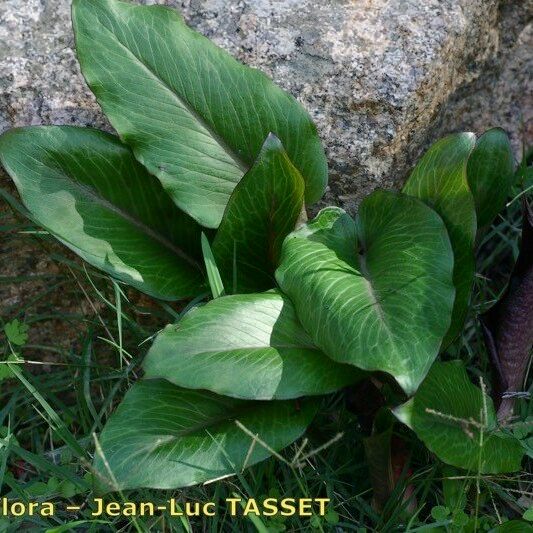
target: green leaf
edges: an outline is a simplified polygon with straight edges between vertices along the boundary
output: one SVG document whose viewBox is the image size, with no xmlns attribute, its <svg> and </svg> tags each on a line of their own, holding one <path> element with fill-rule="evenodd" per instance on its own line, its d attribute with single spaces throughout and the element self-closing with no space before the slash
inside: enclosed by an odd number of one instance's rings
<svg viewBox="0 0 533 533">
<path fill-rule="evenodd" d="M 416 395 L 406 403 L 393 410 L 398 419 L 410 427 L 431 451 L 444 462 L 466 470 L 489 474 L 519 471 L 523 452 L 522 447 L 517 439 L 508 436 L 498 429 L 494 407 L 491 399 L 470 382 L 464 366 L 457 361 L 442 363 L 435 363 Z"/>
<path fill-rule="evenodd" d="M 432 207 L 442 218 L 447 228 L 454 253 L 454 280 L 456 295 L 451 325 L 442 346 L 447 346 L 461 331 L 467 313 L 475 269 L 474 256 L 474 245 L 477 228 L 474 201 L 468 185 L 466 169 L 468 160 L 475 143 L 475 136 L 471 133 L 461 133 L 448 136 L 433 144 L 416 166 L 404 187 L 403 192 L 422 200 Z"/>
<path fill-rule="evenodd" d="M 454 512 L 465 510 L 467 503 L 467 493 L 470 487 L 470 479 L 464 477 L 460 470 L 450 465 L 444 465 L 442 471 L 442 486 L 445 505 Z"/>
<path fill-rule="evenodd" d="M 93 519 L 89 520 L 80 520 L 67 522 L 57 527 L 46 529 L 43 533 L 67 533 L 75 530 L 83 526 L 88 525 L 89 527 L 93 527 L 97 524 L 104 524 L 108 526 L 109 522 L 105 520 L 100 520 Z"/>
<path fill-rule="evenodd" d="M 213 298 L 215 299 L 225 294 L 224 285 L 221 278 L 219 270 L 212 251 L 208 240 L 204 233 L 201 234 L 201 244 L 207 275 Z"/>
<path fill-rule="evenodd" d="M 67 480 L 63 480 L 60 484 L 60 493 L 62 497 L 63 498 L 67 499 L 71 498 L 76 495 L 79 494 L 79 489 L 71 482 Z"/>
<path fill-rule="evenodd" d="M 107 423 L 100 437 L 100 444 L 105 461 L 97 450 L 94 466 L 105 491 L 143 487 L 169 489 L 188 486 L 231 474 L 265 459 L 272 454 L 263 446 L 252 439 L 249 434 L 236 425 L 236 420 L 272 450 L 279 451 L 297 439 L 311 421 L 318 407 L 315 401 L 302 402 L 299 406 L 294 402 L 248 402 L 215 395 L 207 392 L 182 389 L 163 380 L 146 380 L 135 383 Z"/>
<path fill-rule="evenodd" d="M 8 362 L 13 363 L 20 363 L 21 361 L 19 357 L 15 354 L 10 354 L 6 361 L 0 361 L 0 384 L 3 380 L 10 379 L 16 377 L 12 370 L 11 370 L 9 365 L 7 364 Z"/>
<path fill-rule="evenodd" d="M 455 510 L 452 514 L 452 524 L 460 528 L 464 528 L 470 521 L 470 519 L 468 515 L 462 510 Z"/>
<path fill-rule="evenodd" d="M 193 219 L 178 210 L 155 179 L 134 159 L 129 149 L 123 146 L 116 137 L 97 130 L 71 127 L 31 127 L 11 130 L 0 137 L 0 160 L 15 182 L 23 202 L 34 219 L 68 247 L 92 265 L 154 297 L 172 300 L 197 294 L 204 279 L 195 257 L 199 255 L 200 229 Z"/>
<path fill-rule="evenodd" d="M 514 181 L 514 158 L 510 142 L 506 133 L 501 128 L 494 128 L 486 132 L 478 139 L 475 147 L 468 161 L 467 170 L 468 183 L 472 192 L 476 209 L 478 227 L 482 227 L 491 223 L 494 218 L 504 207 Z"/>
<path fill-rule="evenodd" d="M 236 187 L 230 199 L 213 245 L 213 252 L 224 276 L 224 281 L 227 287 L 231 286 L 234 275 L 236 280 L 235 292 L 250 292 L 269 289 L 275 286 L 274 271 L 277 266 L 284 237 L 293 230 L 304 205 L 304 183 L 298 170 L 293 166 L 279 140 L 270 134 L 263 146 L 257 161 Z"/>
<path fill-rule="evenodd" d="M 176 11 L 162 6 L 140 6 L 114 0 L 73 0 L 73 18 L 78 56 L 83 74 L 107 116 L 124 141 L 131 146 L 137 158 L 158 178 L 177 205 L 206 227 L 217 227 L 233 189 L 255 160 L 266 137 L 271 132 L 280 138 L 290 157 L 306 180 L 306 201 L 311 204 L 322 196 L 327 180 L 326 159 L 314 126 L 309 116 L 296 100 L 276 86 L 263 73 L 243 65 L 195 31 L 189 29 Z"/>
<path fill-rule="evenodd" d="M 529 524 L 526 522 L 519 520 L 512 520 L 505 522 L 492 529 L 490 529 L 489 533 L 533 533 L 533 525 Z"/>
<path fill-rule="evenodd" d="M 329 510 L 325 515 L 324 517 L 326 522 L 331 525 L 336 525 L 339 523 L 340 519 L 339 513 L 333 510 Z"/>
<path fill-rule="evenodd" d="M 5 361 L 0 361 L 0 383 L 5 380 L 13 378 L 14 376 Z"/>
<path fill-rule="evenodd" d="M 21 346 L 25 345 L 28 339 L 28 333 L 29 327 L 27 324 L 21 323 L 18 319 L 14 319 L 13 321 L 6 323 L 4 327 L 4 331 L 9 341 L 13 344 L 17 346 Z"/>
<path fill-rule="evenodd" d="M 431 510 L 431 515 L 433 519 L 439 522 L 442 521 L 446 520 L 447 518 L 450 514 L 450 510 L 448 507 L 437 505 L 439 506 L 434 506 Z"/>
<path fill-rule="evenodd" d="M 261 294 L 236 295 L 220 298 L 190 312 L 178 324 L 167 326 L 157 337 L 144 362 L 146 377 L 162 377 L 181 387 L 210 390 L 216 393 L 238 398 L 258 400 L 295 398 L 306 395 L 325 394 L 357 381 L 363 374 L 352 367 L 335 363 L 316 348 L 297 320 L 293 307 L 288 299 L 273 291 Z"/>
<path fill-rule="evenodd" d="M 408 394 L 414 392 L 428 371 L 437 354 L 443 337 L 449 325 L 454 294 L 452 281 L 453 255 L 444 225 L 438 215 L 419 200 L 391 192 L 377 191 L 362 201 L 356 223 L 339 208 L 325 208 L 314 220 L 288 236 L 284 243 L 281 263 L 276 274 L 279 285 L 293 302 L 300 321 L 317 346 L 335 361 L 350 363 L 365 370 L 389 372 Z"/>
</svg>

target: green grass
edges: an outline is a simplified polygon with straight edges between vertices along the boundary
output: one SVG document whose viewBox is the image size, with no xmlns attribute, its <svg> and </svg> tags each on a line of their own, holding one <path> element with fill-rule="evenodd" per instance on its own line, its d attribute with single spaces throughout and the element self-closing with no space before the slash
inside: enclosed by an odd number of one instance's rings
<svg viewBox="0 0 533 533">
<path fill-rule="evenodd" d="M 20 347 L 0 336 L 0 361 L 15 356 L 26 362 L 12 368 L 12 377 L 0 382 L 0 495 L 25 501 L 58 501 L 57 516 L 0 519 L 0 532 L 27 529 L 37 531 L 238 531 L 484 531 L 507 519 L 519 518 L 533 499 L 533 480 L 529 459 L 522 473 L 509 476 L 481 476 L 452 469 L 437 461 L 407 429 L 395 428 L 413 451 L 408 472 L 404 472 L 386 508 L 378 513 L 372 508 L 372 493 L 363 446 L 364 432 L 356 416 L 345 410 L 343 392 L 324 399 L 321 411 L 304 438 L 282 452 L 282 458 L 273 458 L 229 478 L 202 486 L 173 491 L 137 490 L 114 496 L 117 500 L 162 502 L 174 497 L 181 501 L 214 501 L 221 505 L 215 518 L 141 517 L 131 520 L 120 518 L 93 519 L 91 456 L 94 452 L 95 437 L 128 388 L 140 376 L 140 364 L 155 333 L 166 323 L 177 320 L 187 308 L 151 301 L 81 264 L 24 217 L 24 209 L 6 192 L 0 212 L 0 240 L 6 243 L 0 275 L 1 316 L 0 331 L 15 318 L 29 326 L 29 339 Z M 490 364 L 476 317 L 500 296 L 518 250 L 520 230 L 520 200 L 513 201 L 482 238 L 479 252 L 473 311 L 461 337 L 454 344 L 444 358 L 460 357 L 467 363 L 472 375 L 490 383 Z M 224 499 L 238 494 L 241 498 L 288 497 L 330 497 L 330 511 L 325 518 L 286 517 L 230 517 Z M 36 265 L 35 271 L 12 274 L 8 264 L 22 248 Z M 533 416 L 531 402 L 521 400 L 520 413 L 522 419 Z M 407 487 L 412 493 L 412 501 L 403 501 Z M 67 512 L 67 505 L 81 506 L 80 511 Z M 13 302 L 13 287 L 23 297 Z M 301 465 L 295 468 L 292 461 L 297 454 Z"/>
</svg>

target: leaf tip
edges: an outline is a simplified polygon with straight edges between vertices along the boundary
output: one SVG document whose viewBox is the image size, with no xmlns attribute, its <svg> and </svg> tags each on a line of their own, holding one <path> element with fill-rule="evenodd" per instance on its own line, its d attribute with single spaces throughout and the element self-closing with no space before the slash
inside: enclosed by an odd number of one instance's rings
<svg viewBox="0 0 533 533">
<path fill-rule="evenodd" d="M 262 149 L 263 150 L 285 150 L 281 141 L 273 132 L 269 132 L 263 144 Z"/>
</svg>

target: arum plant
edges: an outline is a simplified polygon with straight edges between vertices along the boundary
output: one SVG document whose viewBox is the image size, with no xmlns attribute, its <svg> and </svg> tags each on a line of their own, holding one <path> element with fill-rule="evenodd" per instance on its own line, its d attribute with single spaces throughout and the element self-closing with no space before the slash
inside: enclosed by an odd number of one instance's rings
<svg viewBox="0 0 533 533">
<path fill-rule="evenodd" d="M 209 278 L 214 299 L 196 307 L 158 334 L 143 364 L 145 376 L 131 388 L 98 437 L 94 466 L 104 491 L 140 487 L 171 488 L 187 486 L 237 472 L 288 446 L 302 435 L 320 407 L 320 396 L 344 389 L 371 375 L 395 387 L 403 401 L 388 412 L 411 428 L 442 461 L 469 470 L 478 456 L 482 472 L 506 472 L 520 468 L 521 445 L 501 432 L 486 394 L 471 383 L 460 363 L 434 363 L 440 353 L 460 334 L 467 313 L 474 272 L 474 247 L 477 228 L 487 224 L 505 202 L 512 179 L 514 165 L 508 139 L 502 130 L 491 130 L 478 139 L 471 133 L 452 134 L 433 145 L 414 169 L 402 192 L 377 191 L 363 200 L 355 219 L 338 207 L 327 207 L 307 223 L 305 206 L 320 200 L 327 183 L 326 159 L 315 127 L 303 107 L 259 71 L 246 67 L 187 26 L 175 10 L 160 6 L 142 6 L 115 0 L 73 0 L 73 20 L 78 57 L 83 74 L 118 136 L 91 129 L 57 126 L 14 129 L 0 137 L 0 158 L 33 219 L 86 261 L 117 280 L 160 300 L 174 301 L 207 293 Z M 471 421 L 467 432 L 461 425 L 464 418 Z"/>
<path fill-rule="evenodd" d="M 533 208 L 524 200 L 523 207 L 523 220 L 520 251 L 504 295 L 482 318 L 483 331 L 486 344 L 494 365 L 496 381 L 493 396 L 498 406 L 498 417 L 504 421 L 512 416 L 515 399 L 520 397 L 529 363 L 533 341 Z"/>
</svg>

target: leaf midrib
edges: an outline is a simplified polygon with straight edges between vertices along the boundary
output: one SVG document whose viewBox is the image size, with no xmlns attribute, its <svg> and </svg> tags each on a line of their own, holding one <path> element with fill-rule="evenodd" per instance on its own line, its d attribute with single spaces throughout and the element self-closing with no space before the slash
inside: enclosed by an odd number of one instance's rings
<svg viewBox="0 0 533 533">
<path fill-rule="evenodd" d="M 363 278 L 365 281 L 368 289 L 368 293 L 372 301 L 370 308 L 375 308 L 382 323 L 389 336 L 392 338 L 393 334 L 386 320 L 386 315 L 381 303 L 375 292 L 370 271 L 367 264 L 367 258 L 365 253 L 363 253 L 358 255 L 359 262 L 358 266 Z"/>
<path fill-rule="evenodd" d="M 187 356 L 196 357 L 202 355 L 210 356 L 213 355 L 225 354 L 241 350 L 248 351 L 268 350 L 269 349 L 275 350 L 282 349 L 295 349 L 311 351 L 320 354 L 322 353 L 320 349 L 315 346 L 295 345 L 291 345 L 287 344 L 287 345 L 246 346 L 229 349 L 222 349 L 204 350 L 197 352 L 188 352 Z M 182 354 L 176 357 L 182 357 Z"/>
<path fill-rule="evenodd" d="M 176 434 L 169 435 L 171 438 L 165 442 L 155 447 L 154 450 L 161 448 L 169 444 L 173 444 L 178 439 L 193 435 L 211 427 L 217 426 L 226 423 L 234 422 L 240 417 L 259 408 L 264 407 L 258 402 L 254 402 L 250 404 L 246 402 L 248 404 L 233 411 L 232 411 L 230 415 L 226 414 L 221 414 L 215 417 L 211 417 L 205 421 L 192 426 L 186 429 L 178 431 Z"/>
<path fill-rule="evenodd" d="M 210 135 L 217 143 L 225 153 L 229 155 L 241 172 L 244 174 L 249 170 L 250 166 L 247 162 L 242 159 L 236 151 L 232 149 L 222 137 L 204 117 L 198 113 L 196 109 L 186 100 L 179 95 L 155 72 L 144 62 L 125 44 L 121 41 L 114 31 L 106 26 L 105 23 L 99 20 L 101 27 L 105 29 L 118 44 L 122 48 L 144 68 L 149 75 L 153 78 L 173 96 Z"/>
<path fill-rule="evenodd" d="M 65 175 L 84 197 L 89 199 L 127 221 L 137 229 L 160 244 L 185 261 L 195 269 L 202 271 L 199 263 L 193 258 L 163 235 L 108 200 L 95 192 L 95 190 L 73 178 L 67 172 Z"/>
</svg>

